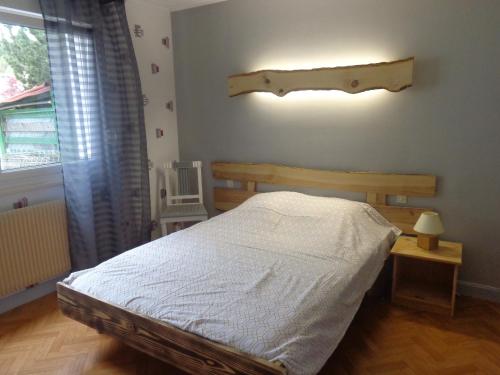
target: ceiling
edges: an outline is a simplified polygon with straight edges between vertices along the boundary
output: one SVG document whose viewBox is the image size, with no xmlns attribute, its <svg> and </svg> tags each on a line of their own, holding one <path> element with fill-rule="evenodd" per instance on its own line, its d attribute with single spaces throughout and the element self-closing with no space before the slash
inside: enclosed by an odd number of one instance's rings
<svg viewBox="0 0 500 375">
<path fill-rule="evenodd" d="M 220 2 L 226 0 L 162 0 L 167 3 L 171 11 L 176 11 L 191 8 L 205 5 Z"/>
</svg>

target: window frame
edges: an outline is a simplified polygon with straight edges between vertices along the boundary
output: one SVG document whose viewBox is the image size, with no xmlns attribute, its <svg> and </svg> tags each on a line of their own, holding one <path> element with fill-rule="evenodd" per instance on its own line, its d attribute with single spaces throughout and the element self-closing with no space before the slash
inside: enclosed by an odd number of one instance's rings
<svg viewBox="0 0 500 375">
<path fill-rule="evenodd" d="M 63 185 L 62 168 L 61 163 L 54 163 L 41 166 L 0 171 L 0 195 L 6 195 L 42 189 L 47 189 Z M 0 6 L 0 22 L 33 28 L 44 28 L 42 14 L 36 12 L 3 6 Z"/>
</svg>

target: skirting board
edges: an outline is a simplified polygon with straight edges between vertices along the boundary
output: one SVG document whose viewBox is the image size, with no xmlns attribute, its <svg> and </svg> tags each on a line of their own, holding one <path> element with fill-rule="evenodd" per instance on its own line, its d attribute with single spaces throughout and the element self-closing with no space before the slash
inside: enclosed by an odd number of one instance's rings
<svg viewBox="0 0 500 375">
<path fill-rule="evenodd" d="M 22 291 L 4 298 L 0 299 L 0 314 L 4 313 L 24 304 L 28 303 L 56 291 L 56 284 L 60 281 L 66 277 L 66 274 L 52 279 L 37 285 L 35 287 L 28 289 Z"/>
<path fill-rule="evenodd" d="M 458 294 L 461 295 L 484 299 L 500 303 L 500 288 L 495 287 L 471 282 L 463 281 L 458 281 Z"/>
</svg>

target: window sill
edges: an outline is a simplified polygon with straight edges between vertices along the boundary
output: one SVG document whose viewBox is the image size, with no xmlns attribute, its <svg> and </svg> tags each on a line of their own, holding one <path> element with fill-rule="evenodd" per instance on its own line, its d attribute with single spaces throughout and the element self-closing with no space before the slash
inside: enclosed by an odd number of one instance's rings
<svg viewBox="0 0 500 375">
<path fill-rule="evenodd" d="M 60 164 L 54 164 L 56 165 L 45 166 L 41 167 L 0 172 L 0 195 L 7 195 L 17 193 L 62 186 L 63 182 L 62 172 L 62 168 Z"/>
</svg>

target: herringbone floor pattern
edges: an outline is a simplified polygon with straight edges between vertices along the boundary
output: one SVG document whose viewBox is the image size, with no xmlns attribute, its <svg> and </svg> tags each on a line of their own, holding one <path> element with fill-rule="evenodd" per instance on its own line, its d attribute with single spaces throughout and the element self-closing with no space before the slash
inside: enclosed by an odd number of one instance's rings
<svg viewBox="0 0 500 375">
<path fill-rule="evenodd" d="M 500 374 L 500 305 L 467 298 L 459 298 L 455 319 L 399 308 L 383 302 L 368 302 L 363 305 L 342 342 L 322 371 L 320 375 L 333 374 Z M 64 317 L 57 308 L 55 295 L 51 295 L 0 316 L 0 375 L 43 374 L 97 374 L 180 375 L 179 371 L 123 345 L 117 341 Z"/>
</svg>

